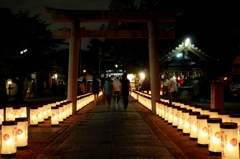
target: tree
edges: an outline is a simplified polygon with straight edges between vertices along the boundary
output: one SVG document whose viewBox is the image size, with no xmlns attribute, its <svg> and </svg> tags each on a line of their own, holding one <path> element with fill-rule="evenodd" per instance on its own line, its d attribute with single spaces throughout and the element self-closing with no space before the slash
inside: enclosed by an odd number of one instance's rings
<svg viewBox="0 0 240 159">
<path fill-rule="evenodd" d="M 4 8 L 0 8 L 1 11 L 6 19 L 10 22 L 0 26 L 1 34 L 3 39 L 1 41 L 1 47 L 3 51 L 1 53 L 0 72 L 2 73 L 1 80 L 5 83 L 6 78 L 10 78 L 14 80 L 18 87 L 17 91 L 16 101 L 22 101 L 23 97 L 24 81 L 28 74 L 35 72 L 50 72 L 54 70 L 55 62 L 55 53 L 54 48 L 57 47 L 60 42 L 52 39 L 51 35 L 51 31 L 47 29 L 48 24 L 40 19 L 38 14 L 32 17 L 29 16 L 29 12 L 20 12 L 17 14 L 12 14 L 10 10 Z"/>
</svg>

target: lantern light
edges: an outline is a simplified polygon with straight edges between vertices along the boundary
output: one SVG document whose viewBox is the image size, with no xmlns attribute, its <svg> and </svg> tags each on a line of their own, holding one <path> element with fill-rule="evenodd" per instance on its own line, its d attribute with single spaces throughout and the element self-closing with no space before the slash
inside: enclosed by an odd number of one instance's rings
<svg viewBox="0 0 240 159">
<path fill-rule="evenodd" d="M 42 105 L 38 105 L 38 114 L 37 119 L 38 117 L 38 123 L 44 123 L 44 118 L 43 113 L 44 115 L 43 111 L 44 112 L 43 106 Z"/>
<path fill-rule="evenodd" d="M 209 115 L 209 109 L 211 108 L 204 107 L 202 108 L 200 113 L 202 114 L 200 115 L 205 115 L 203 114 L 208 115 Z"/>
<path fill-rule="evenodd" d="M 220 118 L 210 118 L 207 120 L 208 126 L 208 134 L 209 132 L 208 136 L 209 142 L 208 141 L 209 145 L 208 146 L 209 154 L 216 155 L 221 155 L 221 139 L 220 124 L 222 123 L 222 119 Z"/>
<path fill-rule="evenodd" d="M 22 117 L 20 118 L 16 118 L 17 124 L 17 131 L 16 129 L 17 139 L 16 146 L 19 148 L 26 148 L 28 145 L 28 119 L 26 117 Z"/>
<path fill-rule="evenodd" d="M 190 109 L 186 109 L 184 110 L 183 111 L 183 135 L 189 135 L 190 133 L 190 118 L 189 113 L 193 111 Z"/>
<path fill-rule="evenodd" d="M 2 107 L 0 107 L 0 125 L 2 125 L 2 123 L 4 120 L 4 108 Z"/>
<path fill-rule="evenodd" d="M 208 125 L 207 120 L 208 120 L 210 116 L 208 115 L 197 115 L 197 127 L 198 133 L 197 140 L 198 146 L 208 146 Z"/>
<path fill-rule="evenodd" d="M 2 140 L 1 157 L 12 157 L 16 156 L 16 136 L 17 122 L 15 121 L 3 121 L 2 126 Z"/>
<path fill-rule="evenodd" d="M 21 105 L 20 108 L 20 117 L 27 117 L 27 107 L 23 105 Z"/>
<path fill-rule="evenodd" d="M 218 109 L 213 108 L 209 109 L 209 112 L 210 118 L 219 118 L 218 114 L 219 110 L 219 109 Z"/>
<path fill-rule="evenodd" d="M 177 119 L 178 108 L 179 110 L 180 106 L 174 106 L 172 109 L 172 125 L 173 127 L 177 127 L 178 117 Z"/>
<path fill-rule="evenodd" d="M 240 144 L 240 114 L 237 114 L 233 113 L 235 114 L 230 114 L 229 116 L 229 120 L 230 122 L 234 122 L 238 124 L 238 140 Z"/>
<path fill-rule="evenodd" d="M 21 108 L 19 106 L 15 106 L 13 108 L 13 112 L 14 120 L 16 119 L 14 118 L 19 118 L 21 115 Z"/>
<path fill-rule="evenodd" d="M 197 140 L 197 135 L 198 137 L 197 130 L 197 115 L 200 115 L 200 112 L 191 112 L 189 113 L 190 121 L 190 139 L 193 140 Z"/>
<path fill-rule="evenodd" d="M 30 110 L 30 126 L 37 126 L 38 124 L 38 108 L 36 105 L 35 107 L 31 107 Z"/>
<path fill-rule="evenodd" d="M 52 107 L 51 110 L 52 115 L 51 116 L 51 125 L 54 126 L 58 126 L 59 124 L 59 119 L 58 121 L 59 115 L 58 116 L 59 112 L 58 114 L 59 109 L 56 105 L 56 107 Z"/>
<path fill-rule="evenodd" d="M 8 105 L 7 107 L 6 105 L 5 112 L 5 117 L 6 121 L 11 121 L 15 120 L 14 116 L 13 115 L 13 106 L 12 105 Z"/>
<path fill-rule="evenodd" d="M 220 124 L 221 138 L 221 154 L 222 158 L 237 159 L 239 159 L 239 152 L 238 135 L 238 124 L 234 122 L 225 122 Z"/>
<path fill-rule="evenodd" d="M 186 108 L 180 108 L 182 109 L 178 109 L 178 126 L 177 127 L 178 131 L 182 131 L 183 129 L 183 118 L 182 114 L 185 109 L 186 111 Z"/>
<path fill-rule="evenodd" d="M 222 120 L 222 122 L 229 122 L 229 112 L 225 111 L 219 111 L 218 114 L 219 118 L 223 119 Z"/>
</svg>

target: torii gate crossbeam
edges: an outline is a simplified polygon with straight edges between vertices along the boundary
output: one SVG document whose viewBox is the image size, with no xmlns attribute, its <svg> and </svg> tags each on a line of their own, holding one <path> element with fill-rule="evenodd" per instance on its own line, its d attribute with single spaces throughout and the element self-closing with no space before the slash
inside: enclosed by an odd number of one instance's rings
<svg viewBox="0 0 240 159">
<path fill-rule="evenodd" d="M 151 100 L 152 108 L 152 112 L 156 114 L 156 101 L 160 99 L 159 67 L 158 60 L 158 44 L 157 42 L 158 38 L 165 39 L 170 39 L 174 38 L 174 32 L 168 32 L 172 34 L 166 34 L 162 31 L 157 29 L 157 23 L 155 22 L 171 23 L 175 21 L 177 15 L 181 15 L 181 12 L 171 11 L 150 11 L 146 10 L 138 11 L 112 11 L 106 10 L 102 11 L 96 10 L 66 10 L 43 7 L 42 9 L 44 14 L 50 16 L 53 22 L 71 22 L 71 29 L 65 30 L 53 31 L 53 38 L 70 39 L 69 67 L 68 86 L 68 101 L 72 101 L 72 109 L 74 114 L 76 111 L 77 94 L 78 62 L 76 59 L 78 59 L 79 45 L 79 39 L 82 38 L 148 38 L 149 47 L 150 73 L 151 92 L 152 96 Z M 110 30 L 96 30 L 94 31 L 84 30 L 80 28 L 80 22 L 110 22 Z M 146 22 L 149 30 L 117 30 L 118 22 Z"/>
</svg>

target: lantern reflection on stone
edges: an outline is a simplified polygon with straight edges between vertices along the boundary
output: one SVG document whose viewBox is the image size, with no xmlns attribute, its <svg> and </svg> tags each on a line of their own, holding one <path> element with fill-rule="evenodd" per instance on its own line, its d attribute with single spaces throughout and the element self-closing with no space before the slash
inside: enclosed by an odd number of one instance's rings
<svg viewBox="0 0 240 159">
<path fill-rule="evenodd" d="M 238 140 L 240 144 L 240 114 L 237 114 L 233 113 L 235 114 L 230 114 L 229 116 L 229 120 L 230 122 L 234 122 L 238 124 Z"/>
<path fill-rule="evenodd" d="M 15 121 L 3 121 L 2 126 L 2 138 L 1 155 L 3 157 L 7 157 L 16 156 L 16 136 L 17 122 Z"/>
<path fill-rule="evenodd" d="M 207 120 L 209 119 L 209 115 L 198 115 L 197 118 L 197 129 L 198 133 L 197 142 L 199 146 L 208 146 L 208 125 Z"/>
<path fill-rule="evenodd" d="M 220 124 L 222 123 L 222 119 L 220 118 L 210 118 L 207 120 L 208 126 L 209 144 L 208 146 L 209 154 L 218 155 L 222 154 L 221 153 L 221 141 Z"/>
<path fill-rule="evenodd" d="M 52 107 L 51 110 L 52 115 L 51 116 L 51 125 L 54 126 L 58 126 L 59 124 L 59 118 L 58 120 L 59 116 L 58 113 L 59 115 L 59 109 L 56 105 L 55 107 Z"/>
<path fill-rule="evenodd" d="M 233 122 L 225 122 L 220 124 L 221 138 L 221 155 L 222 159 L 239 159 L 239 152 L 238 135 L 238 124 Z"/>
<path fill-rule="evenodd" d="M 30 126 L 37 126 L 38 124 L 38 108 L 36 105 L 35 107 L 31 107 L 30 110 Z"/>
<path fill-rule="evenodd" d="M 197 115 L 200 115 L 200 112 L 191 112 L 189 113 L 190 121 L 190 139 L 193 140 L 197 140 L 197 135 L 198 137 L 197 130 Z"/>
<path fill-rule="evenodd" d="M 17 136 L 16 146 L 19 148 L 26 148 L 28 145 L 28 121 L 26 117 L 22 117 L 20 118 L 16 118 L 17 124 L 17 128 L 16 132 Z"/>
</svg>

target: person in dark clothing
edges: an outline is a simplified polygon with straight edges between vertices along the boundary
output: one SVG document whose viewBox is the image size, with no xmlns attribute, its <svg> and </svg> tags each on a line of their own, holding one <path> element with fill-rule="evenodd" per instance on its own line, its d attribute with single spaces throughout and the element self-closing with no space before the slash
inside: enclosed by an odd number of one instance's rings
<svg viewBox="0 0 240 159">
<path fill-rule="evenodd" d="M 94 97 L 94 104 L 97 105 L 97 101 L 99 93 L 99 82 L 96 77 L 97 76 L 93 76 L 92 83 L 92 90 Z"/>
<path fill-rule="evenodd" d="M 124 108 L 125 110 L 128 106 L 129 96 L 129 92 L 131 89 L 130 82 L 128 78 L 127 80 L 127 75 L 125 72 L 122 77 L 121 84 L 121 93 L 123 98 L 123 102 Z"/>
</svg>

